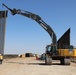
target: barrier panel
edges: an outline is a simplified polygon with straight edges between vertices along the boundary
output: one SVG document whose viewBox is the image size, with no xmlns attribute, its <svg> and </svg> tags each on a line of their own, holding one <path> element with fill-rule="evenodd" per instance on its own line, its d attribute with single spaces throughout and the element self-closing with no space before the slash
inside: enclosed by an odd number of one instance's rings
<svg viewBox="0 0 76 75">
<path fill-rule="evenodd" d="M 5 32 L 6 24 L 6 20 L 8 12 L 9 11 L 4 10 L 6 11 L 0 11 L 0 54 L 4 55 L 2 54 L 4 54 L 4 49 L 5 37 Z"/>
</svg>

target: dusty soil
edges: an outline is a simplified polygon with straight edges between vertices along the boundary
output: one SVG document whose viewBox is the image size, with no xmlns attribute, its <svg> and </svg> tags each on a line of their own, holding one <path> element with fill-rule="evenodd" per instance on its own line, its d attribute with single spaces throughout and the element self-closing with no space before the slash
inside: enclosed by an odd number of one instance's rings
<svg viewBox="0 0 76 75">
<path fill-rule="evenodd" d="M 76 75 L 76 63 L 71 63 L 71 65 L 70 66 L 66 66 L 60 65 L 59 61 L 53 61 L 53 65 L 49 66 L 51 65 L 46 65 L 45 66 L 44 61 L 37 60 L 34 58 L 13 58 L 11 59 L 6 59 L 4 60 L 2 65 L 0 65 L 0 75 Z"/>
</svg>

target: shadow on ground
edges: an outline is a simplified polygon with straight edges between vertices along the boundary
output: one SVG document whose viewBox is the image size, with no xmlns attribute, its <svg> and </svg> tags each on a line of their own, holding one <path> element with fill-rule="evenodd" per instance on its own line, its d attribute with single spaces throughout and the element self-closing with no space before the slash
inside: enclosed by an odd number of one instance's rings
<svg viewBox="0 0 76 75">
<path fill-rule="evenodd" d="M 47 65 L 44 63 L 29 63 L 17 62 L 6 62 L 4 63 L 9 63 L 18 64 L 22 64 L 33 65 Z M 62 65 L 59 63 L 52 63 L 52 65 Z"/>
<path fill-rule="evenodd" d="M 29 65 L 44 65 L 49 66 L 44 63 L 26 63 Z M 52 65 L 62 65 L 59 63 L 52 63 Z"/>
<path fill-rule="evenodd" d="M 42 62 L 43 63 L 30 63 L 18 62 L 6 62 L 4 63 L 10 63 L 17 64 L 21 64 L 25 65 L 23 64 L 32 65 L 44 65 L 49 66 L 47 65 L 46 64 Z M 59 63 L 54 63 L 56 62 L 52 63 L 52 65 L 63 65 Z M 75 61 L 75 63 L 76 63 L 76 62 Z M 64 66 L 65 66 L 65 65 L 64 64 Z"/>
</svg>

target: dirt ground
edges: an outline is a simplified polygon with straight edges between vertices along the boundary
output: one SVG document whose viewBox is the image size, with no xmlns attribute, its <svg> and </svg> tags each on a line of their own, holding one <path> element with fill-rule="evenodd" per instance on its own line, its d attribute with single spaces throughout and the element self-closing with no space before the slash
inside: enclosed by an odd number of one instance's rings
<svg viewBox="0 0 76 75">
<path fill-rule="evenodd" d="M 37 60 L 33 57 L 29 58 L 18 58 L 6 59 L 4 60 L 2 65 L 0 65 L 0 75 L 76 75 L 76 63 L 71 63 L 71 65 L 69 66 L 60 65 L 59 61 L 53 61 L 53 65 L 49 66 L 51 65 L 46 65 L 45 66 L 44 61 Z"/>
</svg>

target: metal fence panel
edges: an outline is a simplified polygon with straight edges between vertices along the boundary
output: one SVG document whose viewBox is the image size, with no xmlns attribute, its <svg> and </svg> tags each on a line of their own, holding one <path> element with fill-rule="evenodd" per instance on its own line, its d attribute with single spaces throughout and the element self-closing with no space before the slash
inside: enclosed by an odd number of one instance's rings
<svg viewBox="0 0 76 75">
<path fill-rule="evenodd" d="M 0 54 L 4 54 L 4 47 L 5 37 L 5 33 L 6 21 L 7 13 L 9 12 L 5 11 L 0 11 Z"/>
</svg>

